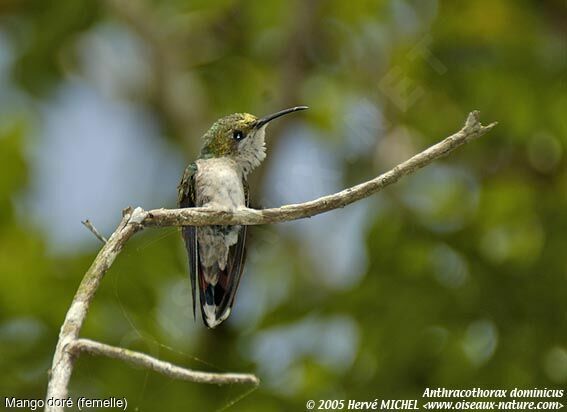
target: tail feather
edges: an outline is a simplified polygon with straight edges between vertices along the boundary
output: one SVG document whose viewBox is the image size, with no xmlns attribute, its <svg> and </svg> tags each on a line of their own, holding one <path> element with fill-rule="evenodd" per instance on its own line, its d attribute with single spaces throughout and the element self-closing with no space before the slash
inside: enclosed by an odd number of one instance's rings
<svg viewBox="0 0 567 412">
<path fill-rule="evenodd" d="M 229 305 L 227 297 L 230 284 L 230 277 L 226 270 L 220 270 L 216 264 L 214 267 L 204 267 L 201 265 L 199 269 L 199 285 L 202 317 L 206 326 L 210 328 L 214 328 L 227 319 L 231 311 L 232 301 Z M 206 279 L 217 279 L 214 284 Z"/>
<path fill-rule="evenodd" d="M 209 267 L 202 264 L 198 264 L 198 285 L 200 296 L 202 318 L 206 326 L 210 328 L 216 327 L 230 316 L 235 301 L 235 297 L 238 289 L 246 257 L 245 248 L 245 243 L 247 227 L 243 226 L 239 231 L 237 243 L 230 247 L 226 266 L 222 270 L 217 263 Z"/>
</svg>

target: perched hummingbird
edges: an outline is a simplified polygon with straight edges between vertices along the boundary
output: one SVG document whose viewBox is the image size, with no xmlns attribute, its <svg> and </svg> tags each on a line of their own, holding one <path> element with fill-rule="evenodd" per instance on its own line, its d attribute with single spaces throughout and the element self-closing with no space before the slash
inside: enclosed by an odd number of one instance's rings
<svg viewBox="0 0 567 412">
<path fill-rule="evenodd" d="M 307 106 L 297 106 L 260 118 L 247 113 L 231 114 L 216 121 L 203 137 L 203 144 L 200 157 L 186 168 L 178 188 L 178 203 L 180 208 L 197 207 L 212 207 L 224 210 L 235 210 L 249 205 L 249 194 L 247 180 L 248 174 L 262 162 L 266 156 L 265 149 L 265 131 L 269 122 L 281 116 L 297 111 L 307 109 Z M 213 329 L 229 317 L 240 281 L 245 259 L 246 226 L 228 226 L 216 225 L 203 227 L 183 226 L 182 233 L 189 257 L 190 275 L 194 317 L 196 302 L 195 291 L 198 284 L 202 317 L 206 326 Z"/>
</svg>

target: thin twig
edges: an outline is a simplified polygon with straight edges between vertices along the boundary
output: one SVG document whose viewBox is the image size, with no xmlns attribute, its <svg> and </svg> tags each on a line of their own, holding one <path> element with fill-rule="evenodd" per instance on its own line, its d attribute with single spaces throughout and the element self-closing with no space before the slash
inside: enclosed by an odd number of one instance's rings
<svg viewBox="0 0 567 412">
<path fill-rule="evenodd" d="M 105 356 L 111 358 L 121 360 L 131 364 L 155 371 L 171 378 L 198 383 L 215 384 L 248 384 L 259 385 L 259 380 L 256 376 L 249 374 L 227 373 L 212 373 L 196 371 L 171 364 L 171 363 L 156 359 L 146 354 L 119 347 L 116 347 L 87 339 L 79 339 L 74 341 L 69 350 L 75 353 L 84 352 L 93 355 Z"/>
<path fill-rule="evenodd" d="M 102 279 L 128 240 L 139 230 L 145 226 L 218 225 L 219 224 L 254 225 L 287 221 L 309 217 L 348 205 L 373 194 L 394 183 L 404 176 L 412 173 L 449 153 L 458 147 L 490 131 L 497 123 L 482 127 L 478 117 L 478 112 L 471 112 L 461 130 L 374 179 L 331 195 L 300 204 L 289 205 L 274 209 L 256 210 L 245 208 L 232 212 L 204 208 L 144 210 L 140 208 L 124 210 L 123 218 L 116 230 L 104 245 L 84 277 L 69 309 L 59 335 L 48 385 L 47 398 L 67 399 L 68 386 L 73 368 L 74 355 L 78 352 L 74 348 L 126 360 L 161 372 L 174 370 L 178 372 L 185 369 L 151 358 L 145 355 L 78 338 L 90 304 Z M 62 407 L 48 407 L 46 411 L 56 412 L 63 411 Z M 257 383 L 257 379 L 248 382 Z"/>
<path fill-rule="evenodd" d="M 81 221 L 82 224 L 93 233 L 96 238 L 100 240 L 103 244 L 106 244 L 108 240 L 102 235 L 90 221 L 91 220 L 86 219 L 85 221 Z"/>
</svg>

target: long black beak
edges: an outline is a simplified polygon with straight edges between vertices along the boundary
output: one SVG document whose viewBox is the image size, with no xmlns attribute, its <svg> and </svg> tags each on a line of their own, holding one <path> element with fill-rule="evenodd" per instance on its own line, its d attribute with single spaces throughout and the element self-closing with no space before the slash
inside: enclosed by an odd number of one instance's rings
<svg viewBox="0 0 567 412">
<path fill-rule="evenodd" d="M 266 116 L 257 120 L 257 121 L 254 127 L 258 129 L 265 125 L 271 121 L 277 118 L 290 113 L 302 110 L 308 109 L 308 107 L 306 106 L 295 106 L 297 107 L 288 108 Z"/>
</svg>

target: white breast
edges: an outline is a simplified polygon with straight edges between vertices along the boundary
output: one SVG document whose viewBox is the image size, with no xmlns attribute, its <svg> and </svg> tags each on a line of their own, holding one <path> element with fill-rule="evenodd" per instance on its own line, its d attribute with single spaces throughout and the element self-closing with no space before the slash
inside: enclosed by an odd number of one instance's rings
<svg viewBox="0 0 567 412">
<path fill-rule="evenodd" d="M 210 159 L 201 159 L 196 161 L 197 166 L 196 181 L 196 205 L 215 207 L 223 209 L 234 209 L 245 206 L 244 192 L 241 173 L 233 160 L 226 158 L 214 158 Z"/>
</svg>

